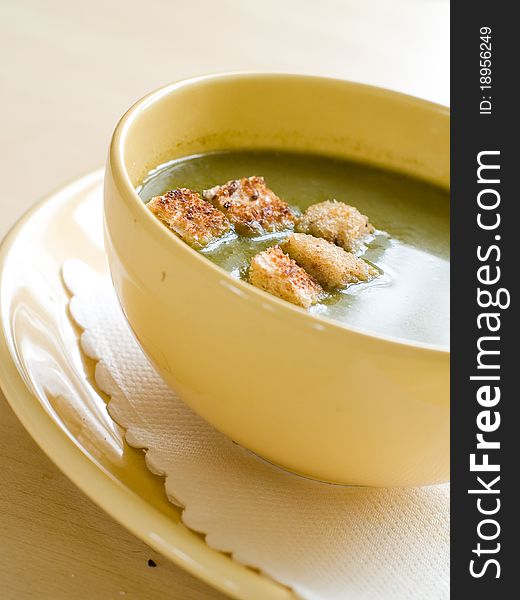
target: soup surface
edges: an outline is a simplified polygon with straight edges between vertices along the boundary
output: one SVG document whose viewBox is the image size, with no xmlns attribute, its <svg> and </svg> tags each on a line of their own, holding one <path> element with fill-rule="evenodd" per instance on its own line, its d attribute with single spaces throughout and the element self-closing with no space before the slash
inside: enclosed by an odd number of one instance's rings
<svg viewBox="0 0 520 600">
<path fill-rule="evenodd" d="M 449 196 L 447 191 L 401 175 L 376 169 L 362 164 L 313 155 L 270 151 L 232 151 L 205 154 L 175 160 L 152 171 L 139 188 L 139 195 L 145 202 L 176 187 L 186 187 L 199 192 L 230 180 L 253 175 L 264 176 L 268 186 L 298 212 L 315 203 L 334 198 L 356 207 L 368 217 L 378 231 L 362 256 L 381 270 L 381 276 L 369 282 L 352 285 L 331 295 L 324 301 L 310 308 L 309 312 L 322 315 L 377 334 L 385 334 L 409 340 L 444 345 L 449 344 Z M 284 239 L 290 231 L 256 238 L 247 238 L 231 235 L 201 251 L 204 256 L 238 278 L 245 278 L 250 260 L 256 253 Z"/>
</svg>

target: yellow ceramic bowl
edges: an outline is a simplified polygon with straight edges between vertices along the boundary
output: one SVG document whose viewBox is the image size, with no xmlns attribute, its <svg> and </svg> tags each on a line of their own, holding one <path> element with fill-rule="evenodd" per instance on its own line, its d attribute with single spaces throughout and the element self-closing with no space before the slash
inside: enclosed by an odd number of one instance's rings
<svg viewBox="0 0 520 600">
<path fill-rule="evenodd" d="M 177 83 L 154 92 L 134 105 L 118 124 L 111 143 L 105 181 L 106 248 L 115 288 L 128 320 L 142 346 L 164 378 L 195 411 L 234 440 L 271 461 L 292 470 L 322 480 L 361 485 L 419 485 L 447 481 L 449 474 L 449 349 L 374 335 L 312 315 L 234 278 L 182 242 L 154 218 L 134 190 L 150 169 L 171 159 L 202 152 L 236 148 L 267 148 L 309 151 L 358 160 L 402 172 L 448 187 L 449 177 L 449 110 L 428 102 L 368 86 L 317 77 L 253 74 L 233 74 L 199 78 Z"/>
</svg>

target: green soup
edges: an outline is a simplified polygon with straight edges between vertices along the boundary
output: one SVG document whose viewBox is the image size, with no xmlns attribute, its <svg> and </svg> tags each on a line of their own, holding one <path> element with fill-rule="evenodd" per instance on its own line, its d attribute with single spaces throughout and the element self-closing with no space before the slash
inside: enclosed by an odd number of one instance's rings
<svg viewBox="0 0 520 600">
<path fill-rule="evenodd" d="M 382 270 L 381 276 L 371 282 L 352 285 L 311 308 L 309 312 L 322 315 L 377 334 L 384 334 L 415 341 L 444 345 L 449 343 L 449 197 L 446 191 L 413 179 L 360 164 L 315 155 L 268 151 L 232 151 L 204 154 L 172 161 L 153 170 L 140 187 L 139 195 L 145 201 L 176 187 L 185 187 L 198 191 L 242 177 L 256 175 L 265 177 L 267 185 L 298 212 L 311 204 L 329 199 L 336 199 L 355 206 L 368 217 L 378 232 L 362 256 Z M 253 238 L 230 236 L 200 252 L 205 256 L 237 278 L 244 278 L 251 256 L 284 238 L 287 233 Z"/>
</svg>

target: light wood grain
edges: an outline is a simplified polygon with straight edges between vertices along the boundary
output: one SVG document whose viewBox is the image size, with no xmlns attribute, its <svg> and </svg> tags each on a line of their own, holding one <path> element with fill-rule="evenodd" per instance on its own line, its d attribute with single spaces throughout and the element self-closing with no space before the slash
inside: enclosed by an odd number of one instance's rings
<svg viewBox="0 0 520 600">
<path fill-rule="evenodd" d="M 449 7 L 447 0 L 321 0 L 142 0 L 91 0 L 87 2 L 64 0 L 0 0 L 0 90 L 2 101 L 0 116 L 1 154 L 0 237 L 35 200 L 62 183 L 103 163 L 112 127 L 126 108 L 146 92 L 174 80 L 203 73 L 231 70 L 257 70 L 324 74 L 377 84 L 441 102 L 448 103 Z M 51 600 L 129 598 L 135 599 L 178 598 L 183 600 L 223 597 L 160 557 L 98 509 L 55 468 L 23 430 L 0 393 L 0 597 L 4 600 L 47 599 Z M 149 558 L 158 562 L 156 569 L 146 566 Z"/>
</svg>

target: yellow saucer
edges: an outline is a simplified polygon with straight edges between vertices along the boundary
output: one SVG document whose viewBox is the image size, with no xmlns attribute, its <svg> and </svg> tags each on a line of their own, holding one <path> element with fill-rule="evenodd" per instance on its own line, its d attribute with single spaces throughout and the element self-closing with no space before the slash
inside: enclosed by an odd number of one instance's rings
<svg viewBox="0 0 520 600">
<path fill-rule="evenodd" d="M 287 600 L 295 597 L 287 589 L 207 546 L 201 536 L 187 529 L 181 522 L 181 510 L 167 501 L 162 479 L 152 475 L 145 465 L 143 453 L 125 445 L 122 432 L 108 415 L 105 401 L 92 385 L 93 364 L 84 358 L 79 349 L 78 330 L 68 316 L 68 295 L 62 282 L 60 271 L 64 260 L 71 257 L 82 260 L 101 273 L 107 271 L 102 232 L 102 171 L 97 171 L 74 182 L 46 198 L 21 219 L 3 242 L 0 251 L 0 384 L 11 406 L 31 436 L 63 472 L 96 503 L 143 541 L 196 576 L 233 597 L 257 600 Z"/>
</svg>

